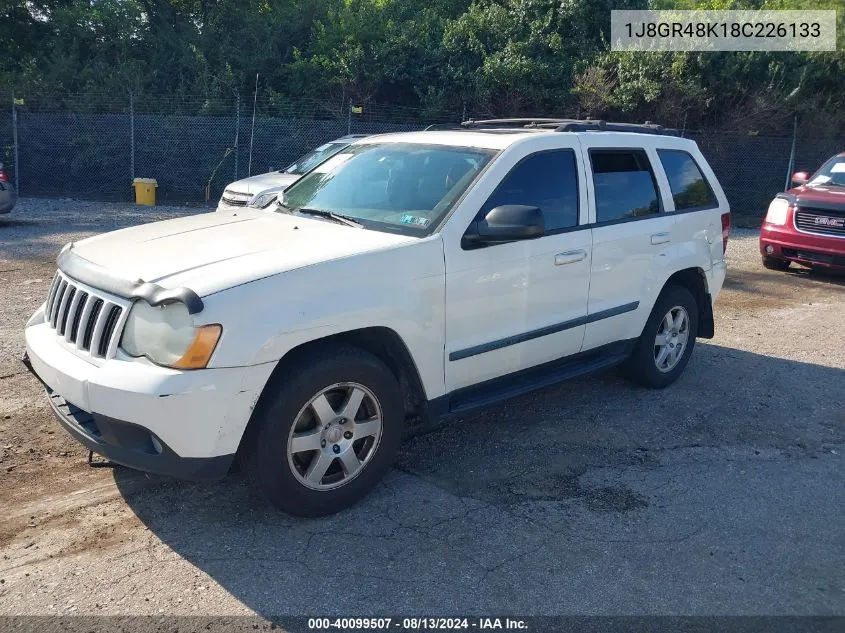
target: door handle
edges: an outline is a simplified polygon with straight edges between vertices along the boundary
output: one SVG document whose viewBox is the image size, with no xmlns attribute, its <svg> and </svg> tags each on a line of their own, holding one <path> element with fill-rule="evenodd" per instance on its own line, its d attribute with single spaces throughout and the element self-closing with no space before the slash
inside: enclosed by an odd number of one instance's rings
<svg viewBox="0 0 845 633">
<path fill-rule="evenodd" d="M 555 255 L 554 262 L 556 266 L 569 264 L 584 260 L 587 255 L 586 251 L 582 249 L 578 249 L 576 250 L 566 251 Z"/>
<path fill-rule="evenodd" d="M 662 244 L 670 242 L 671 238 L 669 232 L 660 232 L 662 233 L 651 234 L 651 245 L 657 245 Z"/>
</svg>

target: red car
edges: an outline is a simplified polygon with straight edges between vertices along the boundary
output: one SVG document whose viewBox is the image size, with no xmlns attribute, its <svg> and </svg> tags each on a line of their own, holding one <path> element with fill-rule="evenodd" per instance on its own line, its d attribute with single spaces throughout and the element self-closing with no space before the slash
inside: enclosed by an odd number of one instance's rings
<svg viewBox="0 0 845 633">
<path fill-rule="evenodd" d="M 831 158 L 811 177 L 805 172 L 796 172 L 792 178 L 793 188 L 776 196 L 769 206 L 760 234 L 759 244 L 764 267 L 773 270 L 786 270 L 792 262 L 813 268 L 822 268 L 833 271 L 845 272 L 845 152 Z"/>
</svg>

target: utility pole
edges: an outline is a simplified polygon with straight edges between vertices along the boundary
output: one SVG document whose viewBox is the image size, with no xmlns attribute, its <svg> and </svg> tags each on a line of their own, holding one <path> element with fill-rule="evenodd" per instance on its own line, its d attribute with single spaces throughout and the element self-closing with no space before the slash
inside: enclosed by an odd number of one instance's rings
<svg viewBox="0 0 845 633">
<path fill-rule="evenodd" d="M 130 168 L 131 180 L 134 181 L 135 175 L 135 138 L 134 115 L 134 105 L 133 92 L 129 90 L 129 104 L 130 126 Z"/>
<path fill-rule="evenodd" d="M 791 185 L 791 178 L 794 167 L 796 149 L 797 127 L 797 114 L 794 118 L 793 135 L 791 149 L 784 190 L 785 191 L 789 189 Z"/>
<path fill-rule="evenodd" d="M 13 92 L 12 97 L 12 111 L 13 133 L 14 159 L 14 181 L 15 191 L 19 196 L 20 190 L 19 168 L 18 147 L 17 111 L 16 109 L 17 101 Z"/>
<path fill-rule="evenodd" d="M 257 93 L 259 73 L 256 73 L 254 96 L 253 112 L 252 117 L 252 126 L 250 142 L 250 146 L 248 166 L 248 176 L 251 176 L 251 167 L 254 136 L 254 132 L 256 115 Z"/>
<path fill-rule="evenodd" d="M 236 99 L 236 124 L 234 144 L 234 150 L 235 154 L 234 159 L 234 181 L 238 180 L 239 162 L 239 123 L 240 101 L 240 96 L 238 92 Z"/>
</svg>

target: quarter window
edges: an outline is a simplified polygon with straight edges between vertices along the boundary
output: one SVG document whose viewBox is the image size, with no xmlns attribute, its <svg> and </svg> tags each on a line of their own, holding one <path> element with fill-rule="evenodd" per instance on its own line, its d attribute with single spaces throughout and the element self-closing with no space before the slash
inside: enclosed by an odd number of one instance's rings
<svg viewBox="0 0 845 633">
<path fill-rule="evenodd" d="M 708 183 L 691 155 L 684 151 L 678 150 L 658 150 L 658 154 L 669 182 L 676 210 L 685 210 L 715 208 L 717 204 L 714 194 Z"/>
<path fill-rule="evenodd" d="M 574 151 L 569 149 L 539 152 L 528 157 L 514 167 L 483 206 L 478 217 L 482 218 L 493 208 L 504 205 L 523 205 L 539 207 L 544 217 L 546 234 L 578 225 L 578 178 Z"/>
<path fill-rule="evenodd" d="M 647 155 L 643 150 L 602 150 L 590 150 L 596 204 L 596 221 L 600 223 L 655 214 L 660 212 L 660 207 L 656 183 Z"/>
</svg>

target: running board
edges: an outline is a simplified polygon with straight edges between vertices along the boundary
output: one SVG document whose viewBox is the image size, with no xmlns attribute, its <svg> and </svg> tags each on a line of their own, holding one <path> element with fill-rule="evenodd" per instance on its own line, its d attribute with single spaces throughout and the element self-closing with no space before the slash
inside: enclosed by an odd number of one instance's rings
<svg viewBox="0 0 845 633">
<path fill-rule="evenodd" d="M 618 365 L 629 357 L 636 343 L 635 339 L 615 343 L 567 357 L 461 389 L 431 401 L 429 405 L 432 417 L 449 417 L 475 410 L 576 377 Z"/>
</svg>

